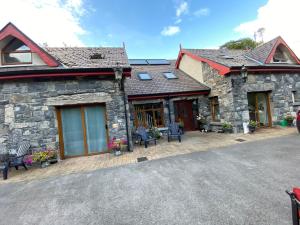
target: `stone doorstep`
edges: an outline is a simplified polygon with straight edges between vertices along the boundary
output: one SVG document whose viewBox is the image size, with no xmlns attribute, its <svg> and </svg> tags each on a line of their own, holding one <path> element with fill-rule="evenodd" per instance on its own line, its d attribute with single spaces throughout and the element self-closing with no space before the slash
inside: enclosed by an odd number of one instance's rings
<svg viewBox="0 0 300 225">
<path fill-rule="evenodd" d="M 242 143 L 235 140 L 242 139 L 246 141 L 246 142 L 260 140 L 267 138 L 274 138 L 280 136 L 297 133 L 295 128 L 269 128 L 267 129 L 259 129 L 255 134 L 230 134 L 208 133 L 202 133 L 198 131 L 190 132 L 186 133 L 183 138 L 182 143 L 178 143 L 177 141 L 167 142 L 167 140 L 159 140 L 156 146 L 151 144 L 146 150 L 143 146 L 136 147 L 133 152 L 127 152 L 120 156 L 114 156 L 110 153 L 92 156 L 67 159 L 44 169 L 36 168 L 31 168 L 27 171 L 20 169 L 17 171 L 11 168 L 8 180 L 4 181 L 0 179 L 0 184 L 3 183 L 26 181 L 47 178 L 45 177 L 57 176 L 86 171 L 90 171 L 103 168 L 107 168 L 129 164 L 136 163 L 138 162 L 137 158 L 147 157 L 147 160 L 152 160 L 172 156 L 191 153 L 191 152 L 206 151 L 212 148 L 215 148 L 227 146 L 235 144 L 240 144 Z M 205 136 L 205 140 L 199 139 Z"/>
</svg>

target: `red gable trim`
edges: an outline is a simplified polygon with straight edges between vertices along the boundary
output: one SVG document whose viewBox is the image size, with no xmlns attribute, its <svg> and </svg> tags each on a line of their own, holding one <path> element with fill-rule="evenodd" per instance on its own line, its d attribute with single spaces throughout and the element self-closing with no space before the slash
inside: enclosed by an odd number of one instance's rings
<svg viewBox="0 0 300 225">
<path fill-rule="evenodd" d="M 178 58 L 176 62 L 176 67 L 178 70 L 180 62 L 184 54 L 185 54 L 194 59 L 198 61 L 207 63 L 209 65 L 213 68 L 217 70 L 218 70 L 220 75 L 225 75 L 230 72 L 230 68 L 221 64 L 215 62 L 206 58 L 205 58 L 198 56 L 195 55 L 188 51 L 184 50 L 180 50 Z"/>
<path fill-rule="evenodd" d="M 9 36 L 12 36 L 18 39 L 28 46 L 31 50 L 32 52 L 37 53 L 40 57 L 48 66 L 53 67 L 57 67 L 59 64 L 55 59 L 44 50 L 40 47 L 22 32 L 14 25 L 12 23 L 8 23 L 0 32 L 0 41 Z"/>
<path fill-rule="evenodd" d="M 115 75 L 114 72 L 108 72 L 110 71 L 106 72 L 80 72 L 76 73 L 72 72 L 66 73 L 60 72 L 62 73 L 40 74 L 42 73 L 36 74 L 29 74 L 11 75 L 2 75 L 0 76 L 0 80 L 10 80 L 34 78 L 43 78 L 62 77 L 76 77 L 95 76 L 113 76 Z M 131 72 L 123 72 L 123 74 L 125 77 L 129 77 L 131 76 Z"/>
<path fill-rule="evenodd" d="M 280 44 L 284 45 L 288 50 L 292 57 L 297 63 L 298 64 L 300 64 L 300 61 L 296 55 L 287 44 L 282 38 L 283 37 L 279 37 L 276 43 L 273 47 L 268 57 L 265 62 L 265 64 L 269 64 L 271 61 L 274 55 L 277 48 Z"/>
<path fill-rule="evenodd" d="M 195 92 L 190 92 L 174 93 L 164 94 L 146 95 L 132 96 L 128 96 L 128 100 L 132 101 L 135 100 L 144 100 L 157 99 L 171 97 L 189 96 L 198 95 L 208 95 L 209 93 L 209 91 L 193 91 Z"/>
</svg>

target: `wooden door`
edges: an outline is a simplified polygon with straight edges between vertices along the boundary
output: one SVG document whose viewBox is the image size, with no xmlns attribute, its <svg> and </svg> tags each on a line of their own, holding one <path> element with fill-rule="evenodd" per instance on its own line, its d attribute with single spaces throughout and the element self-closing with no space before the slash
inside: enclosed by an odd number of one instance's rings
<svg viewBox="0 0 300 225">
<path fill-rule="evenodd" d="M 183 122 L 185 131 L 191 131 L 196 130 L 193 113 L 193 106 L 192 101 L 186 100 L 182 100 L 184 101 L 178 101 L 174 102 L 175 110 L 175 121 L 178 122 Z"/>
</svg>

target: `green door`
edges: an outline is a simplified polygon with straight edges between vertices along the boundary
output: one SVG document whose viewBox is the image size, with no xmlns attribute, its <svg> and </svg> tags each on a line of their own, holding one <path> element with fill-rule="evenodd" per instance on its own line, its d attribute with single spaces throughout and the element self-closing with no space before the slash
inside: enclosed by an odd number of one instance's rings
<svg viewBox="0 0 300 225">
<path fill-rule="evenodd" d="M 61 115 L 61 124 L 63 141 L 64 155 L 66 157 L 78 156 L 85 155 L 95 154 L 107 151 L 107 138 L 106 127 L 105 106 L 101 105 L 94 105 L 92 106 L 68 107 L 60 109 Z"/>
</svg>

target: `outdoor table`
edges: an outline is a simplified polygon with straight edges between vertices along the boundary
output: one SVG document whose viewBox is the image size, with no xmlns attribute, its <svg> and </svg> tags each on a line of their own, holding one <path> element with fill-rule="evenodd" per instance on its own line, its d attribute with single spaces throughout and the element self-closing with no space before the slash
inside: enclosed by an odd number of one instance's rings
<svg viewBox="0 0 300 225">
<path fill-rule="evenodd" d="M 168 134 L 168 129 L 169 131 L 168 127 L 162 127 L 157 129 L 164 135 L 162 136 L 167 136 Z"/>
</svg>

